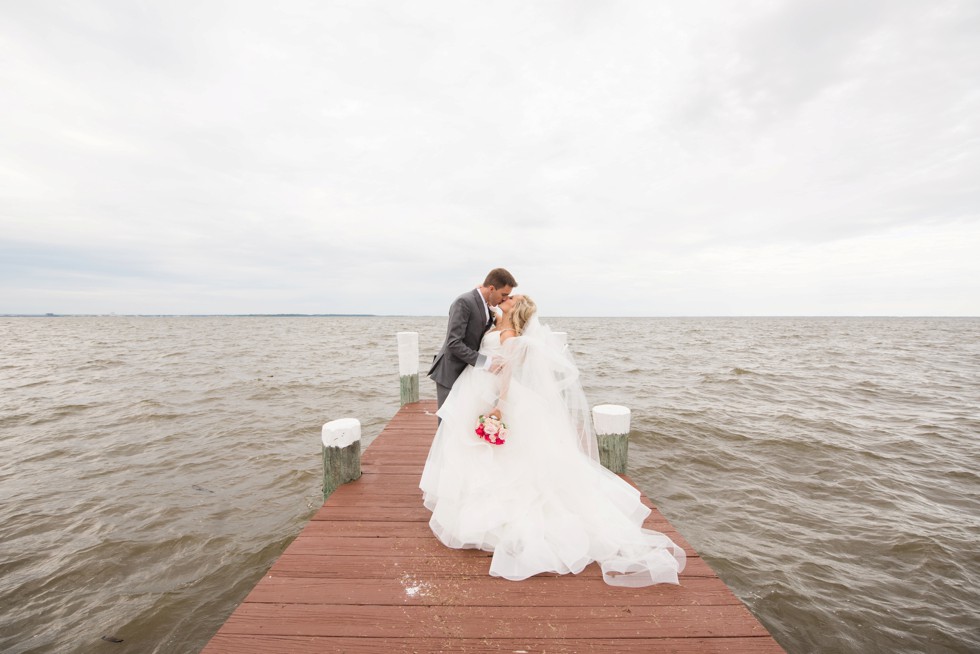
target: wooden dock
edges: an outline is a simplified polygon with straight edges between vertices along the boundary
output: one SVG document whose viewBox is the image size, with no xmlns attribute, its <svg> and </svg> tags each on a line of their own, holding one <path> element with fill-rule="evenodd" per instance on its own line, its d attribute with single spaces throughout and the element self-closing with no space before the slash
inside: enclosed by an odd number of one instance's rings
<svg viewBox="0 0 980 654">
<path fill-rule="evenodd" d="M 488 576 L 490 553 L 446 548 L 430 533 L 418 483 L 436 425 L 434 400 L 406 404 L 362 455 L 362 477 L 337 489 L 202 651 L 206 654 L 276 652 L 299 654 L 309 652 L 608 652 L 746 653 L 783 651 L 767 631 L 655 508 L 645 526 L 666 533 L 687 551 L 688 561 L 679 586 L 663 585 L 634 589 L 606 586 L 595 563 L 578 575 L 541 575 L 518 583 Z"/>
</svg>

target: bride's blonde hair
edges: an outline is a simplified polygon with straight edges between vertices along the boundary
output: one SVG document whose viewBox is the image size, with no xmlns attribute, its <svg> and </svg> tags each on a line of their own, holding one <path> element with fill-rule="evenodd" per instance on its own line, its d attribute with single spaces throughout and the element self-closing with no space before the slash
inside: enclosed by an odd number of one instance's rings
<svg viewBox="0 0 980 654">
<path fill-rule="evenodd" d="M 536 312 L 537 307 L 533 300 L 524 294 L 516 297 L 511 316 L 511 321 L 516 332 L 520 335 L 523 331 L 525 326 L 530 319 Z"/>
</svg>

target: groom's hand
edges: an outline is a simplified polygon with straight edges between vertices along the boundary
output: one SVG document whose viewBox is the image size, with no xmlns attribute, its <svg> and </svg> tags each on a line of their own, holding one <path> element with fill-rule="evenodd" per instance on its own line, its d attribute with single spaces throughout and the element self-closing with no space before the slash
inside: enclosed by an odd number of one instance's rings
<svg viewBox="0 0 980 654">
<path fill-rule="evenodd" d="M 504 361 L 502 357 L 497 356 L 493 356 L 491 362 L 490 366 L 489 371 L 495 374 L 499 373 L 503 367 Z"/>
</svg>

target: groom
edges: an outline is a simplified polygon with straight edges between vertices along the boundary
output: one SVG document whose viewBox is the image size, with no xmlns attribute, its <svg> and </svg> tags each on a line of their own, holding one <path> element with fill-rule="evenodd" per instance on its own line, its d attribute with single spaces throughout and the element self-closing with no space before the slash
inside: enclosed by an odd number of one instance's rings
<svg viewBox="0 0 980 654">
<path fill-rule="evenodd" d="M 454 383 L 468 364 L 496 372 L 494 368 L 499 368 L 499 364 L 478 352 L 483 334 L 493 325 L 491 307 L 495 307 L 509 295 L 517 283 L 511 273 L 502 268 L 495 268 L 488 273 L 482 286 L 460 295 L 450 306 L 446 339 L 427 375 L 436 383 L 438 406 L 442 406 Z"/>
</svg>

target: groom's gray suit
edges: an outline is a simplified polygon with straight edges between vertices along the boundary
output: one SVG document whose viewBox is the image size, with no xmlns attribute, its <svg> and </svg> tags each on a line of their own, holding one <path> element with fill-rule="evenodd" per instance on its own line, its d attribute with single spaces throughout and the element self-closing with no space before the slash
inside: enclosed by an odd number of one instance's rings
<svg viewBox="0 0 980 654">
<path fill-rule="evenodd" d="M 487 358 L 478 352 L 483 335 L 492 325 L 492 314 L 488 320 L 484 301 L 478 288 L 459 296 L 450 307 L 446 338 L 427 375 L 436 383 L 437 389 L 438 406 L 441 407 L 456 380 L 467 365 L 483 367 Z"/>
</svg>

